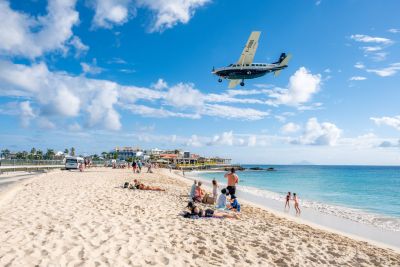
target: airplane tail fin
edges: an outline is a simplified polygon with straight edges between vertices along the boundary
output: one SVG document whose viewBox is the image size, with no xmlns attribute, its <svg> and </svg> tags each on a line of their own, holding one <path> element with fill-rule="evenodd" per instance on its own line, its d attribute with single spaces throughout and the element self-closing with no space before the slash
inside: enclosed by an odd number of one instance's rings
<svg viewBox="0 0 400 267">
<path fill-rule="evenodd" d="M 291 54 L 282 53 L 279 59 L 275 64 L 279 64 L 280 68 L 282 65 L 282 67 L 286 67 L 288 63 L 292 56 Z M 280 73 L 282 69 L 280 69 L 276 71 L 275 70 L 274 75 L 275 77 L 279 76 Z"/>
</svg>

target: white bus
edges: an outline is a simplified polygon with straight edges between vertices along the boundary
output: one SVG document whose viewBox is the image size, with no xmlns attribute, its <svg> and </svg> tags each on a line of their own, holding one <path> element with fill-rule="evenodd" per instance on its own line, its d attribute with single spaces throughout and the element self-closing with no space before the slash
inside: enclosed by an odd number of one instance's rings
<svg viewBox="0 0 400 267">
<path fill-rule="evenodd" d="M 84 159 L 81 157 L 77 157 L 69 156 L 65 158 L 65 168 L 66 170 L 75 169 L 79 169 L 80 164 L 84 164 Z"/>
</svg>

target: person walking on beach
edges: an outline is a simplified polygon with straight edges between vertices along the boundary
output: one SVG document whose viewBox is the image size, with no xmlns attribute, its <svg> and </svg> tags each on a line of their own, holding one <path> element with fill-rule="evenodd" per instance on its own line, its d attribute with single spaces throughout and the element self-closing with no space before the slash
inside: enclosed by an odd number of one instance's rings
<svg viewBox="0 0 400 267">
<path fill-rule="evenodd" d="M 235 174 L 235 169 L 233 168 L 232 167 L 230 172 L 225 174 L 224 177 L 227 178 L 227 189 L 232 199 L 233 198 L 235 197 L 236 189 L 236 183 L 237 185 L 239 181 L 239 177 Z"/>
<path fill-rule="evenodd" d="M 287 206 L 290 210 L 290 202 L 291 196 L 291 192 L 288 192 L 287 196 L 286 194 L 286 199 L 285 208 L 285 210 Z"/>
<path fill-rule="evenodd" d="M 293 193 L 294 206 L 296 211 L 296 214 L 300 214 L 301 212 L 300 208 L 299 207 L 299 201 L 296 193 Z"/>
<path fill-rule="evenodd" d="M 218 192 L 218 185 L 216 180 L 214 179 L 212 180 L 213 190 L 213 196 L 215 202 L 217 200 Z"/>
</svg>

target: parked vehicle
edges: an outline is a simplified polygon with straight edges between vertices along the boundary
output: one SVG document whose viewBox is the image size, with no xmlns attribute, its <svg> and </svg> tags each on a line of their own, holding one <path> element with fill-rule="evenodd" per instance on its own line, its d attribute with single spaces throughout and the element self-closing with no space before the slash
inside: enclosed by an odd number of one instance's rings
<svg viewBox="0 0 400 267">
<path fill-rule="evenodd" d="M 79 169 L 80 164 L 84 164 L 84 159 L 81 157 L 75 157 L 69 156 L 71 157 L 66 157 L 65 165 L 65 169 L 67 170 L 74 169 Z"/>
</svg>

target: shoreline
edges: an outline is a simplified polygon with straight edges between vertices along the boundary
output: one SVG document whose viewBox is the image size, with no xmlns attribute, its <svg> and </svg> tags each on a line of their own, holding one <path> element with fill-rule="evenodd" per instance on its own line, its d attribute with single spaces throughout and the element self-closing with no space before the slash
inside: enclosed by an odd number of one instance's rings
<svg viewBox="0 0 400 267">
<path fill-rule="evenodd" d="M 238 191 L 240 201 L 260 208 L 298 223 L 306 224 L 317 228 L 353 238 L 358 240 L 367 242 L 383 248 L 388 248 L 400 253 L 400 232 L 393 231 L 380 228 L 373 225 L 352 220 L 332 214 L 316 210 L 311 207 L 302 207 L 302 213 L 300 217 L 283 210 L 282 207 L 285 202 L 274 199 L 263 197 L 250 192 L 241 190 L 239 185 Z M 201 173 L 209 171 L 194 171 L 191 177 L 189 172 L 187 177 L 181 177 L 192 181 L 195 179 L 199 180 L 200 178 L 210 189 L 211 181 L 198 175 Z M 256 190 L 264 190 L 249 186 L 248 186 L 246 188 L 252 188 Z"/>
<path fill-rule="evenodd" d="M 0 265 L 30 266 L 65 265 L 101 265 L 124 266 L 130 265 L 215 266 L 237 265 L 242 266 L 275 266 L 296 265 L 317 266 L 324 265 L 339 266 L 360 264 L 366 266 L 391 266 L 400 264 L 400 254 L 394 250 L 381 248 L 375 245 L 320 229 L 244 202 L 240 219 L 187 219 L 179 215 L 186 205 L 190 181 L 175 173 L 171 173 L 166 169 L 156 169 L 153 174 L 133 174 L 130 169 L 91 168 L 81 172 L 53 172 L 18 184 L 7 198 L 0 194 L 0 226 L 3 230 L 0 234 Z M 123 182 L 139 178 L 144 184 L 164 188 L 164 192 L 121 189 Z"/>
</svg>

